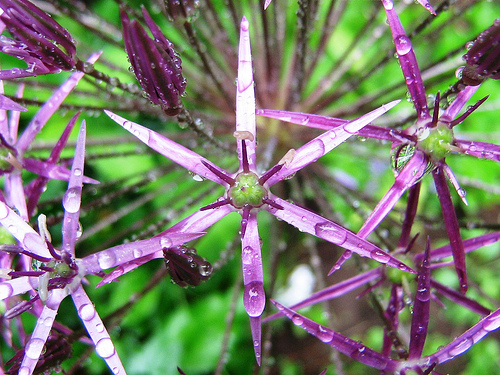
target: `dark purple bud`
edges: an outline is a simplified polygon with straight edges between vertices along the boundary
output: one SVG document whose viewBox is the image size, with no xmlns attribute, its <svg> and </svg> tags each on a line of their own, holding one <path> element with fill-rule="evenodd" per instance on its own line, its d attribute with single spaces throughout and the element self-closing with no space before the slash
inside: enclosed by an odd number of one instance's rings
<svg viewBox="0 0 500 375">
<path fill-rule="evenodd" d="M 46 13 L 27 0 L 0 0 L 0 7 L 3 11 L 0 18 L 14 39 L 0 37 L 0 51 L 24 60 L 28 65 L 27 71 L 39 73 L 49 73 L 61 70 L 72 70 L 76 64 L 76 50 L 74 42 L 69 32 L 56 22 Z"/>
<path fill-rule="evenodd" d="M 474 86 L 478 85 L 487 78 L 500 79 L 500 18 L 497 18 L 491 27 L 481 33 L 471 45 L 468 51 L 463 57 L 467 64 L 462 71 L 462 80 L 467 85 Z"/>
<path fill-rule="evenodd" d="M 187 287 L 188 285 L 195 286 L 199 285 L 201 282 L 209 279 L 212 273 L 212 265 L 202 257 L 198 255 L 195 249 L 182 246 L 176 246 L 178 247 L 168 248 L 163 250 L 165 264 L 173 282 L 182 287 Z"/>
<path fill-rule="evenodd" d="M 169 18 L 174 21 L 178 19 L 189 19 L 193 17 L 199 4 L 199 0 L 164 0 L 164 4 L 166 13 Z"/>
<path fill-rule="evenodd" d="M 182 105 L 180 98 L 185 91 L 186 81 L 182 75 L 181 59 L 173 49 L 173 44 L 165 37 L 143 7 L 144 17 L 154 39 L 149 36 L 143 27 L 135 20 L 130 21 L 123 9 L 121 11 L 121 18 L 123 26 L 123 36 L 127 53 L 134 72 L 141 86 L 152 103 L 160 105 L 166 114 L 172 116 L 180 114 Z"/>
</svg>

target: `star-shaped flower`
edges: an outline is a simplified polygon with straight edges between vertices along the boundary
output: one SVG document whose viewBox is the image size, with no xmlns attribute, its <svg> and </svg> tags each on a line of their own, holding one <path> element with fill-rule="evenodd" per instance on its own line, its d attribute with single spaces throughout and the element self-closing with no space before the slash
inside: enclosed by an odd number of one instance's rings
<svg viewBox="0 0 500 375">
<path fill-rule="evenodd" d="M 222 185 L 226 190 L 226 195 L 183 220 L 161 234 L 166 235 L 172 232 L 201 232 L 231 212 L 236 211 L 242 215 L 241 230 L 244 291 L 243 301 L 250 320 L 256 358 L 260 365 L 261 347 L 261 318 L 265 305 L 261 248 L 257 222 L 257 213 L 262 210 L 266 210 L 278 218 L 291 224 L 300 230 L 382 263 L 409 272 L 413 270 L 386 252 L 339 225 L 311 211 L 273 195 L 269 190 L 274 184 L 287 178 L 324 155 L 356 133 L 362 128 L 397 104 L 399 101 L 389 103 L 353 121 L 346 121 L 342 126 L 318 136 L 298 149 L 289 151 L 281 161 L 261 175 L 258 171 L 256 160 L 256 135 L 254 87 L 249 31 L 249 21 L 244 17 L 241 23 L 239 50 L 236 108 L 236 130 L 234 134 L 237 140 L 237 152 L 239 163 L 238 173 L 229 173 L 196 153 L 151 130 L 108 111 L 105 112 L 115 121 L 147 145 L 193 173 Z M 119 274 L 134 268 L 139 264 L 135 263 L 121 267 Z M 159 252 L 153 257 L 161 257 L 163 253 Z M 152 258 L 144 258 L 144 263 Z"/>
</svg>

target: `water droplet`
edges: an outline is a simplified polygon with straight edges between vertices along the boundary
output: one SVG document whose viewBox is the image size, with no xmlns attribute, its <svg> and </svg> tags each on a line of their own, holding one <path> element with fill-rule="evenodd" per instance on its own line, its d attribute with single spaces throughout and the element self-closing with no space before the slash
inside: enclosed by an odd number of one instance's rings
<svg viewBox="0 0 500 375">
<path fill-rule="evenodd" d="M 299 315 L 293 315 L 292 317 L 292 321 L 295 325 L 300 326 L 302 326 L 304 322 L 303 318 Z"/>
<path fill-rule="evenodd" d="M 388 263 L 390 259 L 390 255 L 387 253 L 381 250 L 379 250 L 378 249 L 370 252 L 370 256 L 372 259 L 384 264 Z"/>
<path fill-rule="evenodd" d="M 78 313 L 82 320 L 89 321 L 95 317 L 96 311 L 93 305 L 91 304 L 85 304 L 81 306 L 78 312 Z"/>
<path fill-rule="evenodd" d="M 173 246 L 173 244 L 170 238 L 168 237 L 162 237 L 160 240 L 160 246 L 164 249 L 165 249 L 169 248 Z"/>
<path fill-rule="evenodd" d="M 97 323 L 95 327 L 97 332 L 101 333 L 105 331 L 105 328 L 103 324 L 101 323 Z"/>
<path fill-rule="evenodd" d="M 82 174 L 82 170 L 79 168 L 75 168 L 75 170 L 73 172 L 74 175 L 77 176 L 81 176 Z"/>
<path fill-rule="evenodd" d="M 4 282 L 6 283 L 0 283 L 0 300 L 2 300 L 11 296 L 13 292 L 13 290 L 12 286 L 8 283 Z"/>
<path fill-rule="evenodd" d="M 315 228 L 315 232 L 317 236 L 328 241 L 338 245 L 342 245 L 346 241 L 347 235 L 347 231 L 339 226 L 329 222 L 321 223 L 316 224 Z"/>
<path fill-rule="evenodd" d="M 254 347 L 258 347 L 260 344 L 261 343 L 257 340 L 253 340 L 255 341 L 253 343 Z"/>
<path fill-rule="evenodd" d="M 207 277 L 211 276 L 213 268 L 209 262 L 203 262 L 199 267 L 199 272 L 202 277 Z"/>
<path fill-rule="evenodd" d="M 134 248 L 133 253 L 134 258 L 140 258 L 142 255 L 143 254 L 141 250 L 139 249 L 135 249 Z"/>
<path fill-rule="evenodd" d="M 100 357 L 104 358 L 108 358 L 112 356 L 115 352 L 115 349 L 111 339 L 109 338 L 103 338 L 96 343 L 95 348 L 96 352 Z"/>
<path fill-rule="evenodd" d="M 9 213 L 9 210 L 7 206 L 2 202 L 0 202 L 0 219 L 3 219 L 7 217 Z"/>
<path fill-rule="evenodd" d="M 483 329 L 486 331 L 490 332 L 495 330 L 499 328 L 500 326 L 500 315 L 498 314 L 493 314 L 489 316 L 483 321 Z"/>
<path fill-rule="evenodd" d="M 316 331 L 316 336 L 322 341 L 326 343 L 329 343 L 333 338 L 333 333 L 328 329 L 320 325 L 319 325 L 317 333 Z"/>
<path fill-rule="evenodd" d="M 30 339 L 26 345 L 25 352 L 26 357 L 37 360 L 39 357 L 41 353 L 45 343 L 45 341 L 41 339 L 37 338 L 32 338 L 34 339 Z"/>
<path fill-rule="evenodd" d="M 63 206 L 66 211 L 70 213 L 75 213 L 79 211 L 80 207 L 80 196 L 81 188 L 69 188 L 64 195 L 63 200 Z"/>
<path fill-rule="evenodd" d="M 117 375 L 118 374 L 120 373 L 120 368 L 116 367 L 115 366 L 112 370 L 113 374 Z"/>
<path fill-rule="evenodd" d="M 111 252 L 105 251 L 107 252 L 102 252 L 97 255 L 97 259 L 98 263 L 102 270 L 110 268 L 114 266 L 116 262 L 116 255 L 112 252 Z"/>
<path fill-rule="evenodd" d="M 55 319 L 51 316 L 50 316 L 43 319 L 42 324 L 49 328 L 52 327 L 54 320 Z"/>
<path fill-rule="evenodd" d="M 19 369 L 18 375 L 28 375 L 32 373 L 29 367 L 24 366 Z"/>
<path fill-rule="evenodd" d="M 411 42 L 407 36 L 405 35 L 401 35 L 395 38 L 395 42 L 396 50 L 399 55 L 405 55 L 410 52 L 410 51 L 412 47 Z"/>
<path fill-rule="evenodd" d="M 454 357 L 463 353 L 469 349 L 472 346 L 473 342 L 470 338 L 466 338 L 463 340 L 451 349 L 448 352 L 451 357 Z"/>
<path fill-rule="evenodd" d="M 242 252 L 242 263 L 245 264 L 251 264 L 252 262 L 252 257 L 253 249 L 249 246 L 248 246 L 244 248 Z"/>
</svg>

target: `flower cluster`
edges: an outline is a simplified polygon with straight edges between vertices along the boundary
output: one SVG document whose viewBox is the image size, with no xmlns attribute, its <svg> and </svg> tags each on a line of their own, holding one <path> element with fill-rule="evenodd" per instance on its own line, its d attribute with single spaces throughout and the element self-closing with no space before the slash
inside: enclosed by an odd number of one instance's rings
<svg viewBox="0 0 500 375">
<path fill-rule="evenodd" d="M 351 2 L 318 1 L 166 1 L 144 5 L 106 0 L 85 4 L 74 0 L 33 3 L 28 0 L 0 0 L 1 51 L 0 92 L 0 283 L 1 373 L 26 375 L 56 371 L 130 373 L 320 373 L 359 373 L 371 368 L 383 374 L 457 373 L 465 357 L 470 374 L 478 355 L 473 350 L 495 350 L 495 340 L 480 340 L 500 328 L 496 264 L 499 249 L 498 190 L 500 146 L 488 121 L 497 121 L 500 19 L 476 20 L 476 14 L 490 14 L 497 4 L 434 4 L 419 0 L 421 6 L 388 0 L 364 4 L 363 17 Z M 448 46 L 446 29 L 456 31 L 455 51 Z M 497 372 L 499 363 L 485 362 L 486 372 Z M 414 21 L 403 28 L 401 14 Z M 304 339 L 294 325 L 311 334 Z M 71 132 L 82 117 L 77 137 Z M 364 286 L 356 299 L 348 294 Z M 77 309 L 66 307 L 69 296 Z M 472 7 L 470 16 L 458 7 Z M 19 69 L 17 59 L 28 65 Z"/>
</svg>

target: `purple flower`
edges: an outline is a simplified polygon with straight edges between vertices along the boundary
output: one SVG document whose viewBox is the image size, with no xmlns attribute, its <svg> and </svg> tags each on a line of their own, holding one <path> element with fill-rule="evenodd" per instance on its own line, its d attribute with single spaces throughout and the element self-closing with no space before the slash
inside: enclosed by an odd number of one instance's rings
<svg viewBox="0 0 500 375">
<path fill-rule="evenodd" d="M 5 53 L 16 57 L 26 62 L 29 68 L 23 69 L 15 68 L 5 71 L 0 71 L 0 79 L 7 79 L 34 76 L 43 74 L 56 73 L 62 70 L 69 71 L 75 67 L 77 60 L 75 55 L 76 51 L 74 42 L 68 31 L 61 26 L 47 14 L 27 0 L 0 0 L 0 7 L 3 11 L 0 17 L 3 26 L 7 28 L 14 39 L 0 36 L 0 50 Z"/>
<path fill-rule="evenodd" d="M 387 104 L 355 120 L 347 122 L 333 131 L 329 131 L 315 138 L 297 150 L 290 150 L 278 163 L 263 174 L 259 174 L 256 162 L 256 132 L 254 86 L 248 22 L 244 17 L 241 23 L 238 69 L 236 109 L 236 130 L 234 134 L 237 140 L 237 151 L 240 169 L 235 174 L 227 172 L 196 153 L 151 130 L 123 118 L 113 113 L 105 111 L 111 118 L 147 145 L 193 173 L 222 185 L 226 190 L 226 196 L 206 206 L 160 234 L 165 235 L 174 232 L 201 232 L 234 210 L 242 215 L 241 232 L 244 291 L 243 302 L 250 320 L 256 358 L 260 365 L 261 347 L 261 318 L 265 305 L 261 248 L 257 222 L 257 212 L 265 210 L 303 231 L 384 264 L 409 272 L 413 270 L 386 252 L 337 224 L 304 208 L 273 195 L 269 190 L 274 184 L 287 178 L 324 155 L 353 135 L 371 121 L 384 113 L 395 105 L 398 101 Z M 121 267 L 118 275 L 136 267 L 137 263 Z M 154 257 L 162 257 L 161 252 Z"/>
<path fill-rule="evenodd" d="M 63 198 L 64 215 L 62 227 L 62 245 L 60 249 L 53 247 L 49 232 L 45 225 L 42 214 L 39 220 L 40 236 L 27 223 L 4 203 L 0 201 L 0 222 L 18 241 L 21 248 L 20 254 L 36 260 L 38 265 L 34 271 L 13 271 L 8 274 L 13 278 L 0 283 L 0 299 L 4 299 L 36 289 L 39 293 L 27 303 L 23 303 L 7 312 L 5 316 L 14 316 L 24 311 L 39 299 L 44 303 L 34 330 L 25 347 L 23 359 L 18 372 L 27 375 L 32 374 L 48 339 L 59 306 L 63 299 L 70 295 L 95 347 L 97 354 L 103 358 L 114 373 L 125 373 L 112 341 L 99 316 L 83 287 L 84 277 L 90 274 L 101 274 L 103 270 L 118 266 L 155 252 L 178 246 L 202 235 L 204 233 L 174 233 L 128 244 L 120 245 L 90 255 L 80 259 L 75 256 L 75 245 L 81 233 L 79 221 L 83 176 L 86 124 L 82 121 L 67 191 Z"/>
<path fill-rule="evenodd" d="M 145 20 L 152 34 L 154 39 L 150 38 L 142 26 L 135 20 L 130 21 L 124 10 L 120 13 L 123 26 L 123 37 L 127 53 L 134 72 L 141 86 L 152 103 L 159 105 L 167 115 L 173 116 L 180 113 L 182 105 L 180 97 L 185 92 L 186 81 L 182 75 L 181 59 L 173 49 L 173 44 L 166 38 L 143 6 L 142 10 Z"/>
<path fill-rule="evenodd" d="M 461 80 L 467 85 L 475 86 L 480 84 L 487 78 L 500 79 L 500 18 L 495 20 L 493 25 L 479 35 L 471 45 L 468 51 L 463 57 L 467 64 L 461 72 Z"/>
</svg>

